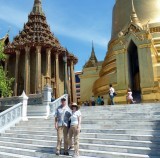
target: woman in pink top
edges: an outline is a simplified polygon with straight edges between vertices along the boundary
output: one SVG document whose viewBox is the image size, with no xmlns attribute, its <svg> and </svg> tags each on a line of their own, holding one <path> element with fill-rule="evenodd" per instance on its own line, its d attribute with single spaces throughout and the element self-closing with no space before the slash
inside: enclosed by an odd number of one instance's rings
<svg viewBox="0 0 160 158">
<path fill-rule="evenodd" d="M 133 98 L 131 89 L 129 88 L 127 92 L 127 104 L 132 104 L 136 102 L 132 100 L 134 99 Z"/>
</svg>

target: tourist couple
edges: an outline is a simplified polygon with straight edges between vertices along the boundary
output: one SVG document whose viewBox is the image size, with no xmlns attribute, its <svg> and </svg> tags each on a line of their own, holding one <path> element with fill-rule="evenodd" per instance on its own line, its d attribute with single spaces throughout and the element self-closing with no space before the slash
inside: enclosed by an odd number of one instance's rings
<svg viewBox="0 0 160 158">
<path fill-rule="evenodd" d="M 79 156 L 79 135 L 81 128 L 81 113 L 79 110 L 79 106 L 75 103 L 74 102 L 71 106 L 71 110 L 68 106 L 65 98 L 62 98 L 61 101 L 61 105 L 56 109 L 55 116 L 55 127 L 57 131 L 57 142 L 56 155 L 60 155 L 61 154 L 61 150 L 62 138 L 64 138 L 64 155 L 69 155 L 69 154 L 68 150 L 72 148 L 72 137 L 74 137 L 74 147 L 75 151 L 73 157 L 78 158 Z M 69 134 L 69 139 L 68 137 Z"/>
</svg>

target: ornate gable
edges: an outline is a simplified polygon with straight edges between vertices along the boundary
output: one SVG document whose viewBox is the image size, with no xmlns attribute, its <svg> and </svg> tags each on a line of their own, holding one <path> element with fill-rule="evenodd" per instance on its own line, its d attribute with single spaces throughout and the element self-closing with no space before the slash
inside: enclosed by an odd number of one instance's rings
<svg viewBox="0 0 160 158">
<path fill-rule="evenodd" d="M 136 13 L 134 5 L 133 0 L 132 1 L 132 10 L 130 18 L 130 21 L 127 26 L 126 25 L 120 33 L 119 32 L 119 37 L 120 37 L 124 35 L 124 36 L 131 32 L 137 33 L 138 32 L 142 31 L 143 29 L 143 28 L 139 19 Z"/>
</svg>

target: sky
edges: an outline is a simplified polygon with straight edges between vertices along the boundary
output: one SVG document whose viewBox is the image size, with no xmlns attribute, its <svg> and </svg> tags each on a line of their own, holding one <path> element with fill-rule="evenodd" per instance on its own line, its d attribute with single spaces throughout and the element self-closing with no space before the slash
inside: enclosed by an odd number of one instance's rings
<svg viewBox="0 0 160 158">
<path fill-rule="evenodd" d="M 51 30 L 54 34 L 59 40 L 62 46 L 65 47 L 76 56 L 77 56 L 79 61 L 75 67 L 75 71 L 81 71 L 85 63 L 89 58 L 91 53 L 92 45 L 92 39 L 93 41 L 96 55 L 99 61 L 105 60 L 104 59 L 107 51 L 108 43 L 110 39 L 111 35 L 112 19 L 112 11 L 115 0 L 42 0 L 43 11 L 44 11 L 47 18 L 47 21 L 51 28 Z M 0 38 L 4 36 L 10 30 L 9 34 L 10 36 L 10 40 L 12 41 L 14 37 L 18 34 L 20 30 L 22 30 L 24 23 L 26 23 L 28 19 L 28 15 L 32 9 L 34 0 L 0 0 Z"/>
</svg>

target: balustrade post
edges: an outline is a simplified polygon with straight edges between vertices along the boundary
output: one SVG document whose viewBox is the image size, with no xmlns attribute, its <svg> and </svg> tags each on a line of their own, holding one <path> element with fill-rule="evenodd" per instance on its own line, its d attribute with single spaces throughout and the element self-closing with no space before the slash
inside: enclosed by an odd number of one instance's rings
<svg viewBox="0 0 160 158">
<path fill-rule="evenodd" d="M 22 106 L 22 120 L 24 121 L 28 121 L 27 114 L 28 98 L 25 93 L 24 90 L 21 96 L 19 96 L 20 100 L 21 101 L 23 105 Z"/>
<path fill-rule="evenodd" d="M 52 89 L 48 83 L 44 88 L 43 91 L 43 105 L 46 106 L 46 119 L 48 119 L 50 115 L 50 107 L 51 97 Z"/>
</svg>

